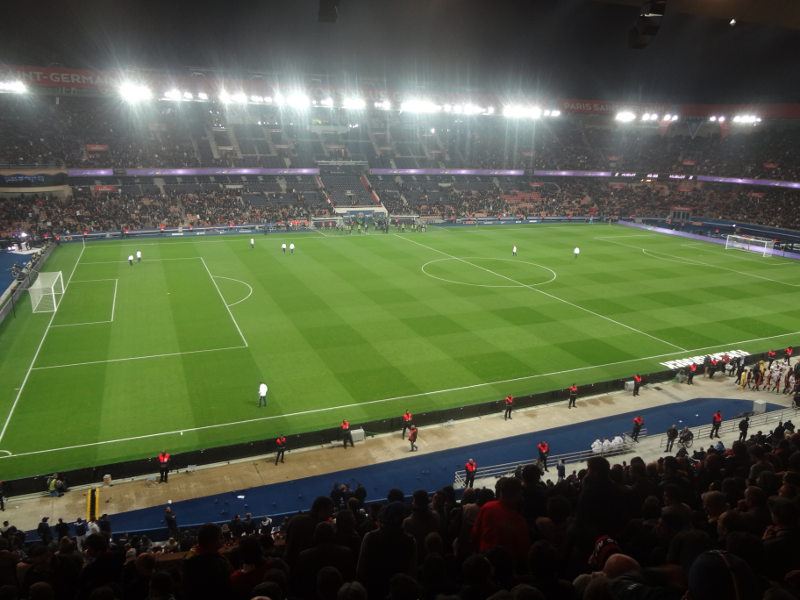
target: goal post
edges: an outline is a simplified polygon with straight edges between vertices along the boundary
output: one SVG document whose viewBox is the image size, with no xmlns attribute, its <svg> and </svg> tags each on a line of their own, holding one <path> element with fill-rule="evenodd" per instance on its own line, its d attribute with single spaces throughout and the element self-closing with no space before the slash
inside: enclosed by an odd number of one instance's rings
<svg viewBox="0 0 800 600">
<path fill-rule="evenodd" d="M 40 272 L 34 282 L 29 286 L 28 290 L 30 295 L 32 308 L 33 313 L 48 313 L 55 312 L 64 294 L 64 286 L 62 272 L 58 271 L 56 272 Z"/>
<path fill-rule="evenodd" d="M 771 256 L 774 245 L 774 241 L 770 240 L 756 238 L 745 236 L 731 234 L 726 236 L 725 250 L 734 249 L 759 253 L 763 256 Z"/>
</svg>

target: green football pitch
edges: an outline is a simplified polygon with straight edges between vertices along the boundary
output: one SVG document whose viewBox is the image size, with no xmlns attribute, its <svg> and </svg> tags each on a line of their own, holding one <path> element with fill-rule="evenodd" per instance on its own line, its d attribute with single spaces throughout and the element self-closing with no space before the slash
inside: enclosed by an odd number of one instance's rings
<svg viewBox="0 0 800 600">
<path fill-rule="evenodd" d="M 67 288 L 56 313 L 32 314 L 27 298 L 0 329 L 0 477 L 7 479 L 152 456 L 165 447 L 172 453 L 334 427 L 345 417 L 353 423 L 481 402 L 664 369 L 659 362 L 734 348 L 754 352 L 797 343 L 800 267 L 796 262 L 621 226 L 594 224 L 429 229 L 426 233 L 350 235 L 299 234 L 258 236 L 252 249 L 247 236 L 218 236 L 64 244 L 56 250 L 43 270 L 61 271 Z M 262 379 L 269 384 L 268 407 L 258 408 L 257 387 Z M 129 266 L 127 256 L 141 249 L 143 262 Z M 281 253 L 281 242 L 297 244 L 295 254 Z"/>
</svg>

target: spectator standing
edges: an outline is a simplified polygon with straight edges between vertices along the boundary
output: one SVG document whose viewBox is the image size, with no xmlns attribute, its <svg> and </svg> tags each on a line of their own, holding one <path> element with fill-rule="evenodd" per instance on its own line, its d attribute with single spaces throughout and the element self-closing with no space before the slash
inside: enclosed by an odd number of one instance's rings
<svg viewBox="0 0 800 600">
<path fill-rule="evenodd" d="M 59 518 L 54 528 L 56 532 L 56 538 L 59 542 L 63 537 L 69 537 L 69 524 L 64 522 L 62 518 Z"/>
<path fill-rule="evenodd" d="M 352 448 L 354 446 L 353 437 L 352 439 L 351 425 L 347 419 L 343 419 L 340 425 L 342 433 L 343 446 L 346 450 L 348 441 Z"/>
<path fill-rule="evenodd" d="M 638 439 L 642 427 L 644 423 L 643 417 L 641 415 L 637 415 L 633 420 L 633 428 L 631 434 L 631 438 L 636 442 L 640 441 Z"/>
<path fill-rule="evenodd" d="M 169 536 L 173 538 L 178 539 L 180 534 L 177 522 L 177 518 L 174 512 L 172 511 L 171 506 L 166 506 L 165 509 L 164 518 L 165 524 L 167 528 Z"/>
<path fill-rule="evenodd" d="M 417 446 L 416 443 L 418 434 L 418 430 L 415 425 L 412 424 L 409 433 L 409 441 L 411 446 L 410 451 L 413 452 L 417 450 Z"/>
<path fill-rule="evenodd" d="M 52 540 L 52 531 L 50 526 L 48 522 L 48 517 L 43 517 L 37 527 L 37 533 L 42 543 L 46 546 L 48 546 Z"/>
<path fill-rule="evenodd" d="M 162 450 L 162 451 L 158 456 L 160 478 L 159 483 L 168 483 L 168 475 L 170 467 L 170 454 L 166 450 Z"/>
<path fill-rule="evenodd" d="M 401 436 L 403 440 L 405 437 L 406 430 L 410 428 L 413 424 L 413 416 L 411 412 L 407 409 L 403 415 L 403 428 Z"/>
<path fill-rule="evenodd" d="M 665 450 L 667 452 L 672 452 L 674 443 L 678 436 L 678 429 L 674 423 L 668 430 L 666 436 L 667 434 L 667 442 Z"/>
<path fill-rule="evenodd" d="M 477 469 L 477 465 L 473 458 L 470 458 L 465 465 L 465 488 L 468 489 L 473 487 L 476 473 Z"/>
<path fill-rule="evenodd" d="M 693 385 L 693 378 L 697 370 L 697 365 L 693 362 L 689 367 L 688 369 L 687 382 L 688 385 Z"/>
<path fill-rule="evenodd" d="M 512 419 L 511 413 L 512 413 L 514 402 L 513 396 L 509 394 L 505 397 L 504 404 L 505 409 L 504 412 L 504 420 L 508 420 Z"/>
<path fill-rule="evenodd" d="M 709 438 L 712 439 L 715 437 L 720 438 L 719 431 L 723 417 L 721 411 L 717 410 L 712 417 L 712 424 Z"/>
<path fill-rule="evenodd" d="M 217 524 L 207 523 L 199 528 L 197 539 L 197 545 L 192 548 L 183 562 L 183 577 L 185 597 L 195 600 L 217 600 L 221 598 L 229 598 L 231 594 L 230 580 L 231 568 L 229 562 L 220 552 L 224 545 L 221 527 Z"/>
<path fill-rule="evenodd" d="M 547 460 L 549 455 L 550 449 L 549 444 L 543 440 L 537 446 L 539 458 L 539 462 L 540 462 L 544 471 L 549 471 L 547 464 Z"/>
<path fill-rule="evenodd" d="M 744 442 L 747 440 L 747 435 L 749 427 L 749 417 L 746 417 L 739 422 L 738 427 L 740 432 L 738 440 Z"/>
<path fill-rule="evenodd" d="M 283 435 L 281 435 L 276 438 L 275 442 L 276 446 L 276 452 L 275 465 L 278 465 L 279 459 L 282 464 L 284 461 L 284 457 L 286 449 L 287 441 L 286 437 Z"/>
<path fill-rule="evenodd" d="M 635 397 L 639 395 L 639 391 L 642 383 L 642 379 L 641 375 L 637 373 L 634 377 L 633 380 L 634 381 L 633 396 Z"/>
<path fill-rule="evenodd" d="M 574 383 L 569 387 L 569 401 L 568 408 L 576 407 L 576 404 L 578 388 Z"/>
</svg>

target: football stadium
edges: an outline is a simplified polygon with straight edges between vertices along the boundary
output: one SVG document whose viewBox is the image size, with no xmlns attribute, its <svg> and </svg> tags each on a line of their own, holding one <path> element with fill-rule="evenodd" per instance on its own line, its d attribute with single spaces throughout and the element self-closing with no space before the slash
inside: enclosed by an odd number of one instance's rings
<svg viewBox="0 0 800 600">
<path fill-rule="evenodd" d="M 800 598 L 800 435 L 792 421 L 800 418 L 800 93 L 794 81 L 777 86 L 800 30 L 800 16 L 789 6 L 697 8 L 681 2 L 595 2 L 486 7 L 439 3 L 377 8 L 361 0 L 304 1 L 264 7 L 264 33 L 236 2 L 228 15 L 242 36 L 228 42 L 169 38 L 173 26 L 211 36 L 217 15 L 178 2 L 161 13 L 120 7 L 121 27 L 111 36 L 117 13 L 50 6 L 42 23 L 50 39 L 29 38 L 24 19 L 0 65 L 0 519 L 0 553 L 10 566 L 0 584 L 9 597 L 324 600 L 598 598 Z M 63 22 L 87 29 L 88 58 L 57 25 Z M 686 50 L 692 44 L 730 50 L 695 66 Z M 538 35 L 525 41 L 523 14 Z"/>
</svg>

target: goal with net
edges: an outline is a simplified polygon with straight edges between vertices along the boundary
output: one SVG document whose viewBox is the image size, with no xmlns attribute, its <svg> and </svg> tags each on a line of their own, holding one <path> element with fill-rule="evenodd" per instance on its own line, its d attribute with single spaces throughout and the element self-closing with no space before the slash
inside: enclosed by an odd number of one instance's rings
<svg viewBox="0 0 800 600">
<path fill-rule="evenodd" d="M 775 241 L 737 235 L 727 235 L 725 249 L 734 249 L 755 252 L 767 256 L 771 256 Z"/>
<path fill-rule="evenodd" d="M 34 313 L 44 313 L 55 312 L 64 294 L 64 288 L 62 272 L 40 272 L 37 278 L 29 287 L 32 309 Z"/>
</svg>

